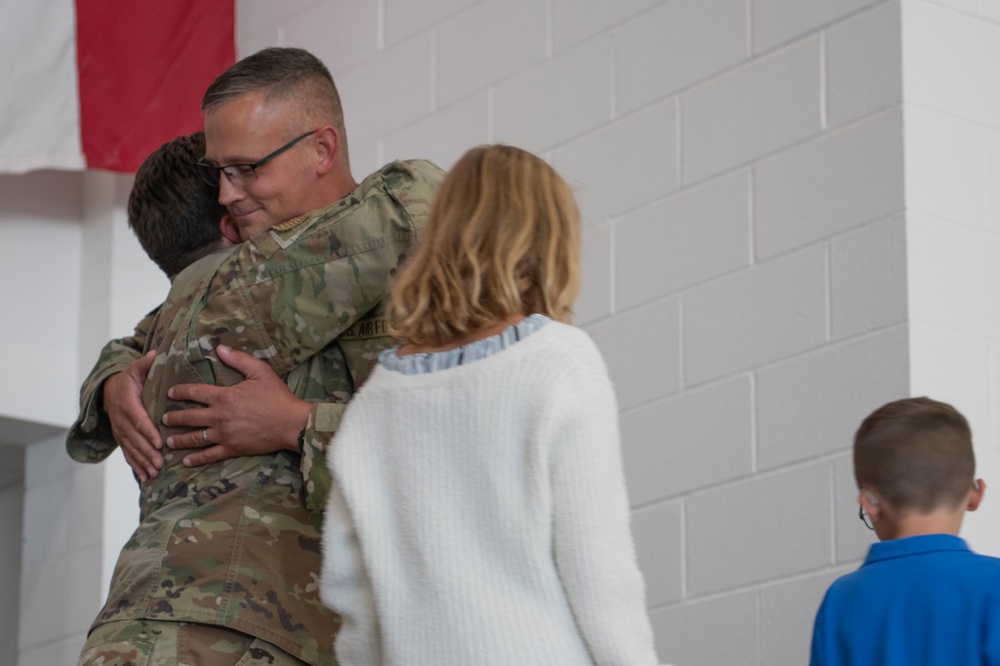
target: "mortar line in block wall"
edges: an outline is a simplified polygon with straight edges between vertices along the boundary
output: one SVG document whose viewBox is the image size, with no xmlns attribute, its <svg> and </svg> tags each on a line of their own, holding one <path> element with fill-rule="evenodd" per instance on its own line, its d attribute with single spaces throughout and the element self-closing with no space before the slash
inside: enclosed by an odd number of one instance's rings
<svg viewBox="0 0 1000 666">
<path fill-rule="evenodd" d="M 771 477 L 794 473 L 800 470 L 821 465 L 833 464 L 850 453 L 850 447 L 845 448 L 801 460 L 791 461 L 768 469 L 751 472 L 721 481 L 706 485 L 680 493 L 630 505 L 630 511 L 635 512 L 650 509 L 677 501 L 688 501 L 707 494 L 725 490 L 750 483 L 766 482 Z"/>
<path fill-rule="evenodd" d="M 881 213 L 873 217 L 865 219 L 845 229 L 835 231 L 816 238 L 805 244 L 785 249 L 769 255 L 757 262 L 761 264 L 781 259 L 790 255 L 826 244 L 830 244 L 839 238 L 860 232 L 867 227 L 894 219 L 908 212 L 916 212 L 911 209 L 907 211 L 901 199 L 899 208 L 885 213 Z"/>
<path fill-rule="evenodd" d="M 754 368 L 710 379 L 694 385 L 684 387 L 669 394 L 652 398 L 644 402 L 619 410 L 620 415 L 628 415 L 647 408 L 658 403 L 672 400 L 711 389 L 730 382 L 740 377 L 749 376 L 759 368 Z M 599 321 L 608 321 L 607 317 Z"/>
<path fill-rule="evenodd" d="M 670 395 L 652 399 L 630 407 L 621 413 L 627 413 L 653 404 L 658 401 L 677 397 L 690 391 L 699 390 L 719 382 L 730 380 L 736 377 L 749 372 L 757 372 L 809 357 L 815 354 L 830 352 L 845 346 L 862 342 L 868 338 L 882 335 L 897 329 L 903 329 L 914 321 L 908 322 L 895 322 L 887 324 L 875 329 L 866 330 L 850 336 L 820 343 L 798 351 L 792 355 L 761 363 L 750 367 L 742 368 L 729 374 L 710 378 L 684 386 L 681 390 Z M 941 330 L 953 333 L 965 334 L 964 332 L 941 328 Z M 968 336 L 979 339 L 977 336 Z"/>
<path fill-rule="evenodd" d="M 876 11 L 883 6 L 895 2 L 899 3 L 900 0 L 882 0 L 871 4 L 863 6 L 846 14 L 835 17 L 822 24 L 812 27 L 807 32 L 790 36 L 785 41 L 770 45 L 764 51 L 754 51 L 753 59 L 763 58 L 786 50 L 816 37 L 830 29 L 849 22 L 864 13 Z M 753 15 L 751 10 L 750 23 L 753 23 Z M 757 47 L 753 43 L 752 48 Z"/>
<path fill-rule="evenodd" d="M 834 136 L 837 133 L 851 131 L 861 124 L 874 121 L 878 118 L 889 114 L 901 112 L 903 105 L 899 103 L 889 107 L 878 110 L 844 124 L 833 127 L 828 130 L 819 130 L 809 135 L 782 146 L 767 151 L 747 159 L 737 164 L 727 166 L 717 171 L 706 174 L 696 180 L 688 181 L 682 181 L 682 189 L 696 186 L 700 184 L 749 167 L 755 164 L 808 145 L 812 142 Z"/>
<path fill-rule="evenodd" d="M 850 562 L 838 564 L 834 566 L 827 565 L 788 575 L 771 577 L 725 589 L 705 593 L 655 605 L 649 608 L 649 612 L 680 608 L 717 601 L 730 597 L 753 592 L 761 592 L 774 587 L 808 580 L 815 577 L 831 574 L 844 574 L 857 570 L 861 560 L 855 560 Z"/>
</svg>

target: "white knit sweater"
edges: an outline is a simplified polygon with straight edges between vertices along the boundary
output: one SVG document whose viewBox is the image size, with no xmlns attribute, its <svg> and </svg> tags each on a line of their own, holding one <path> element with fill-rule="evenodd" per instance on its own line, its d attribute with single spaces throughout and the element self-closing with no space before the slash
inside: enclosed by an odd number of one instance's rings
<svg viewBox="0 0 1000 666">
<path fill-rule="evenodd" d="M 635 561 L 622 468 L 615 398 L 603 360 L 590 338 L 581 330 L 553 321 L 517 344 L 488 358 L 430 374 L 406 375 L 379 366 L 351 403 L 328 458 L 334 480 L 324 524 L 323 600 L 344 618 L 335 646 L 341 666 L 516 666 L 603 665 L 640 666 L 657 664 L 650 625 L 644 607 L 643 582 Z"/>
</svg>

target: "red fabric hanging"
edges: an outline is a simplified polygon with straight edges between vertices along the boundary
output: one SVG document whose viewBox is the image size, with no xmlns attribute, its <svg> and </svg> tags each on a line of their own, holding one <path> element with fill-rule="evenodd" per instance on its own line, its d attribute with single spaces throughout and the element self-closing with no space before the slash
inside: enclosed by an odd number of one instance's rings
<svg viewBox="0 0 1000 666">
<path fill-rule="evenodd" d="M 202 129 L 203 125 L 199 110 L 201 97 L 212 80 L 235 61 L 235 4 L 233 0 L 171 0 L 167 2 L 141 2 L 134 0 L 75 0 L 77 16 L 77 61 L 79 81 L 81 139 L 87 167 L 122 172 L 133 172 L 152 151 L 170 139 Z"/>
</svg>

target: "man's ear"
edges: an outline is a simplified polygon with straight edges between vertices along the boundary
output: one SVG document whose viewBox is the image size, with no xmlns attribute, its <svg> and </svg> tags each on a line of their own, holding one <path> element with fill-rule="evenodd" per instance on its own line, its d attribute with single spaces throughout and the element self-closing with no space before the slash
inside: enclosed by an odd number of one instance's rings
<svg viewBox="0 0 1000 666">
<path fill-rule="evenodd" d="M 223 237 L 223 246 L 229 246 L 239 244 L 242 240 L 239 234 L 238 228 L 233 219 L 228 213 L 222 215 L 219 224 L 221 233 Z"/>
<path fill-rule="evenodd" d="M 314 143 L 317 154 L 317 172 L 322 175 L 333 169 L 336 164 L 339 160 L 339 153 L 341 149 L 341 138 L 338 131 L 330 125 L 323 127 L 316 132 Z"/>
</svg>

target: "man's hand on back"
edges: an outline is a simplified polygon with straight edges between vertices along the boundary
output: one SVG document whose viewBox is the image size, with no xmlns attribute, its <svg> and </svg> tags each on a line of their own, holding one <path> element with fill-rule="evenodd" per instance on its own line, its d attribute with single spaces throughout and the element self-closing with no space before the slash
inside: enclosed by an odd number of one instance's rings
<svg viewBox="0 0 1000 666">
<path fill-rule="evenodd" d="M 172 411 L 164 414 L 164 425 L 196 428 L 190 433 L 168 437 L 167 446 L 172 449 L 204 448 L 186 456 L 183 461 L 186 466 L 201 465 L 239 456 L 268 454 L 284 450 L 298 451 L 298 436 L 307 421 L 311 405 L 295 396 L 268 364 L 245 353 L 220 345 L 216 350 L 220 360 L 242 373 L 246 379 L 232 387 L 220 387 L 204 384 L 179 384 L 169 388 L 168 395 L 172 400 L 186 400 L 201 403 L 206 407 Z"/>
</svg>

